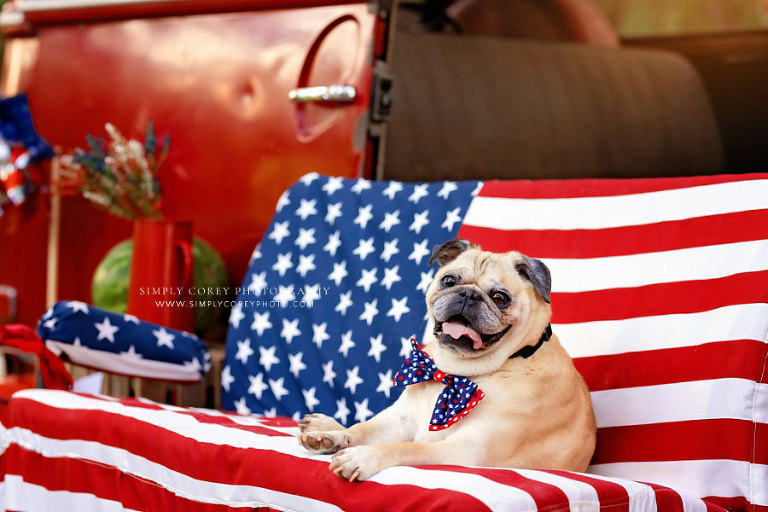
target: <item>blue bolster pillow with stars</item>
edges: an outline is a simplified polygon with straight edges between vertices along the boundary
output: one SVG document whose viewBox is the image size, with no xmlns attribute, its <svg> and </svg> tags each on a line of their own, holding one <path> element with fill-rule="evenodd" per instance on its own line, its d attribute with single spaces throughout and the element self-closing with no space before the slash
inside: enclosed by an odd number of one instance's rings
<svg viewBox="0 0 768 512">
<path fill-rule="evenodd" d="M 72 301 L 57 303 L 46 312 L 38 323 L 37 331 L 49 349 L 61 357 L 75 364 L 116 374 L 180 382 L 197 382 L 210 368 L 210 357 L 207 346 L 195 335 L 144 321 L 131 315 L 114 313 L 90 306 L 82 302 Z"/>
</svg>

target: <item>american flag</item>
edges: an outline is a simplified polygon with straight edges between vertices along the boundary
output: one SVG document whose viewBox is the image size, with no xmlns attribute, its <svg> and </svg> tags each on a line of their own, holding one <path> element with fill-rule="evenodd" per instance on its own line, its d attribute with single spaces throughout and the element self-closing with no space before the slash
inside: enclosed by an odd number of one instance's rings
<svg viewBox="0 0 768 512">
<path fill-rule="evenodd" d="M 268 234 L 256 251 L 244 285 L 251 288 L 232 313 L 223 379 L 225 408 L 297 418 L 307 412 L 323 412 L 345 424 L 364 421 L 393 401 L 398 388 L 390 388 L 391 377 L 408 351 L 410 335 L 420 339 L 425 329 L 424 291 L 435 270 L 425 266 L 431 246 L 459 235 L 493 251 L 517 250 L 543 260 L 553 274 L 553 327 L 590 386 L 600 429 L 591 472 L 665 484 L 733 506 L 749 502 L 768 506 L 768 490 L 755 482 L 768 482 L 768 456 L 755 456 L 751 441 L 754 431 L 762 444 L 768 436 L 764 375 L 768 327 L 768 182 L 763 175 L 634 180 L 502 181 L 420 184 L 346 180 L 309 175 L 284 194 Z M 316 290 L 314 307 L 246 306 L 252 290 L 271 286 L 276 301 Z"/>
<path fill-rule="evenodd" d="M 79 301 L 60 301 L 47 310 L 38 323 L 37 331 L 48 349 L 76 364 L 117 374 L 182 382 L 196 382 L 210 369 L 210 355 L 206 344 L 193 334 L 169 328 L 141 320 L 133 315 L 110 312 Z"/>
<path fill-rule="evenodd" d="M 242 285 L 283 296 L 263 309 L 234 309 L 222 382 L 227 407 L 260 414 L 240 415 L 48 390 L 30 390 L 14 395 L 2 419 L 0 502 L 10 509 L 249 510 L 257 506 L 280 510 L 558 510 L 681 511 L 729 510 L 763 512 L 768 509 L 768 175 L 720 176 L 669 179 L 522 181 L 420 185 L 349 181 L 311 175 L 290 189 Z M 356 485 L 335 477 L 328 469 L 329 456 L 313 455 L 296 444 L 296 421 L 275 415 L 295 416 L 310 410 L 329 413 L 350 423 L 368 417 L 394 399 L 380 385 L 379 375 L 399 368 L 406 338 L 425 330 L 421 273 L 430 274 L 423 255 L 407 282 L 403 269 L 416 245 L 427 239 L 426 224 L 417 234 L 415 216 L 424 212 L 437 231 L 424 248 L 458 234 L 492 250 L 516 249 L 544 260 L 553 273 L 553 328 L 591 388 L 598 426 L 598 447 L 588 473 L 454 466 L 391 467 Z M 386 242 L 398 239 L 400 280 L 386 287 Z M 328 282 L 328 295 L 314 296 L 313 307 L 289 307 L 305 287 Z M 397 319 L 386 314 L 405 296 L 409 311 Z M 450 230 L 440 227 L 454 209 L 459 217 Z M 362 271 L 376 268 L 376 281 L 367 286 Z M 387 231 L 380 225 L 396 214 L 400 222 Z M 346 261 L 338 286 L 331 276 Z M 376 300 L 377 314 L 366 314 L 366 305 Z M 374 251 L 359 249 L 372 236 Z M 336 245 L 322 272 L 319 264 Z"/>
</svg>

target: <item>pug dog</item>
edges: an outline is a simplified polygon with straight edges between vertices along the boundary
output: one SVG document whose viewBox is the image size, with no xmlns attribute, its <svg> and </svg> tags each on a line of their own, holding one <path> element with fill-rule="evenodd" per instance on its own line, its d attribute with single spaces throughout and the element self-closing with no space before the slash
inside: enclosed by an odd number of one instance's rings
<svg viewBox="0 0 768 512">
<path fill-rule="evenodd" d="M 427 309 L 434 323 L 434 335 L 423 347 L 413 341 L 413 352 L 396 376 L 393 384 L 406 387 L 395 403 L 369 420 L 346 428 L 328 416 L 309 413 L 300 422 L 299 444 L 314 453 L 333 454 L 329 469 L 348 481 L 363 481 L 389 466 L 447 464 L 476 466 L 585 471 L 595 448 L 596 426 L 588 388 L 550 326 L 550 272 L 543 262 L 516 252 L 491 253 L 465 240 L 454 239 L 434 248 L 429 264 L 437 261 L 440 267 L 426 294 Z"/>
</svg>

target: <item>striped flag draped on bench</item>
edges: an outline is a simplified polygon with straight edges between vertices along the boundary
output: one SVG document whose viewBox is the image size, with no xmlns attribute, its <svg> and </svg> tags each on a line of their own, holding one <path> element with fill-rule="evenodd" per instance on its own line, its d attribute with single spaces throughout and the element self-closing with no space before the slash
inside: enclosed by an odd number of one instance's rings
<svg viewBox="0 0 768 512">
<path fill-rule="evenodd" d="M 347 424 L 366 419 L 395 399 L 394 391 L 383 385 L 406 352 L 408 338 L 425 330 L 424 278 L 433 274 L 417 251 L 459 235 L 493 251 L 517 250 L 544 260 L 553 272 L 553 326 L 592 390 L 599 425 L 598 446 L 591 472 L 666 484 L 731 507 L 768 506 L 768 470 L 765 367 L 768 316 L 768 178 L 762 175 L 622 180 L 501 181 L 419 184 L 341 180 L 310 175 L 288 191 L 269 232 L 257 251 L 245 283 L 277 283 L 300 290 L 318 282 L 334 300 L 322 297 L 312 309 L 246 307 L 232 316 L 241 326 L 230 325 L 224 397 L 230 408 L 298 417 L 307 412 L 324 412 Z M 396 301 L 406 302 L 409 310 L 395 321 L 391 314 Z M 341 229 L 343 243 L 331 253 L 327 247 Z M 374 315 L 367 316 L 371 304 L 378 306 Z M 372 250 L 360 252 L 367 242 Z"/>
</svg>

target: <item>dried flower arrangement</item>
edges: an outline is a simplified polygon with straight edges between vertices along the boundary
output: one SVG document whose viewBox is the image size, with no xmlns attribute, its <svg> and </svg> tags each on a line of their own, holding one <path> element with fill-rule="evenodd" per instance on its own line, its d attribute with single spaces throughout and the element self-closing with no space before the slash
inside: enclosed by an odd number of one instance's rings
<svg viewBox="0 0 768 512">
<path fill-rule="evenodd" d="M 60 173 L 62 188 L 67 191 L 79 191 L 83 196 L 100 208 L 112 214 L 132 220 L 139 218 L 162 218 L 160 208 L 161 200 L 158 176 L 159 170 L 167 155 L 170 143 L 170 136 L 166 135 L 159 146 L 152 123 L 149 121 L 144 143 L 134 139 L 128 139 L 113 125 L 108 122 L 105 126 L 110 140 L 87 135 L 88 151 L 78 148 L 71 154 L 64 154 L 60 160 L 61 166 Z"/>
</svg>

